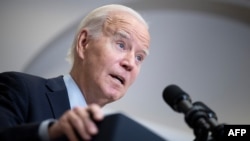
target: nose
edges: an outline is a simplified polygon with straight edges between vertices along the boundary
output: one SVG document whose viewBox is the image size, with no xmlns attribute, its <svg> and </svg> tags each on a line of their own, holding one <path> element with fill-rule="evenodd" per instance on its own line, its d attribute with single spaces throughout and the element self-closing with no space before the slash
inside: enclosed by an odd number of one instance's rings
<svg viewBox="0 0 250 141">
<path fill-rule="evenodd" d="M 126 70 L 128 71 L 132 71 L 134 69 L 135 65 L 135 58 L 133 54 L 134 53 L 128 53 L 125 55 L 124 56 L 121 62 L 121 66 Z"/>
</svg>

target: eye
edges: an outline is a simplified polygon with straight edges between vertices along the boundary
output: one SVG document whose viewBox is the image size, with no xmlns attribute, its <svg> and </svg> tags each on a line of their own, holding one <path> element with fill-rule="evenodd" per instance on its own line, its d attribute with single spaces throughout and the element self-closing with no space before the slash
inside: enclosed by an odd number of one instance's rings
<svg viewBox="0 0 250 141">
<path fill-rule="evenodd" d="M 136 55 L 136 59 L 138 62 L 142 62 L 144 60 L 144 56 L 142 55 Z"/>
<path fill-rule="evenodd" d="M 119 48 L 120 48 L 124 50 L 125 48 L 125 44 L 121 42 L 117 43 Z"/>
</svg>

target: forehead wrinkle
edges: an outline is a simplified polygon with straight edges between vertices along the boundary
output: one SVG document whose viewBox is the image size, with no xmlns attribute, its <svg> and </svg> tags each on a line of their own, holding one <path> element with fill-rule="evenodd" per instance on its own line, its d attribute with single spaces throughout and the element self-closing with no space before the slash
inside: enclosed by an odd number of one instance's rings
<svg viewBox="0 0 250 141">
<path fill-rule="evenodd" d="M 150 37 L 148 34 L 148 28 L 135 18 L 134 17 L 130 17 L 131 15 L 125 13 L 125 16 L 123 12 L 119 13 L 121 14 L 113 13 L 111 12 L 109 16 L 107 18 L 105 24 L 104 22 L 104 27 L 110 31 L 108 32 L 116 38 L 118 38 L 120 37 L 124 39 L 128 39 L 132 40 L 134 37 L 140 40 L 140 45 L 145 47 L 143 50 L 147 56 L 149 53 L 149 49 L 148 51 Z M 130 18 L 130 22 L 127 22 L 129 21 L 125 19 L 127 18 Z M 132 26 L 132 28 L 128 28 L 128 26 Z M 140 31 L 142 32 L 137 32 Z"/>
<path fill-rule="evenodd" d="M 114 36 L 123 37 L 121 38 L 127 39 L 131 39 L 129 34 L 123 30 L 118 30 L 117 33 L 116 31 Z"/>
</svg>

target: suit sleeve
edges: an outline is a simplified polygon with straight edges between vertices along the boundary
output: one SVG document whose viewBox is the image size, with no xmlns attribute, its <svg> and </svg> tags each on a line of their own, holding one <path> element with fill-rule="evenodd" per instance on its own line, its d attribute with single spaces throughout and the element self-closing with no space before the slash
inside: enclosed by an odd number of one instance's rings
<svg viewBox="0 0 250 141">
<path fill-rule="evenodd" d="M 39 140 L 38 130 L 40 123 L 27 123 L 28 119 L 29 94 L 27 92 L 26 84 L 20 78 L 15 75 L 15 73 L 1 73 L 0 76 L 0 140 L 3 141 L 19 141 L 26 140 L 35 141 L 39 141 L 40 139 Z"/>
</svg>

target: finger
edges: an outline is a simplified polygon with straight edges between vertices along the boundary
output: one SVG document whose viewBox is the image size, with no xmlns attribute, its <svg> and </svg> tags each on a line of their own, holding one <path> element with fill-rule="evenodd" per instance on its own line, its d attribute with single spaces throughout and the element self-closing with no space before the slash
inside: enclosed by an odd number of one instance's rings
<svg viewBox="0 0 250 141">
<path fill-rule="evenodd" d="M 96 104 L 90 104 L 88 108 L 88 109 L 90 113 L 91 115 L 92 113 L 92 118 L 96 121 L 101 121 L 104 117 L 104 115 L 102 111 L 100 106 Z"/>
<path fill-rule="evenodd" d="M 72 110 L 72 114 L 69 119 L 69 120 L 72 125 L 75 132 L 75 134 L 77 134 L 82 138 L 86 140 L 88 140 L 92 137 L 91 136 L 86 128 L 86 122 L 85 124 L 84 119 L 88 118 L 88 113 L 80 108 L 75 108 Z"/>
<path fill-rule="evenodd" d="M 87 108 L 83 108 L 85 109 L 77 107 L 73 109 L 77 115 L 81 118 L 82 123 L 83 122 L 82 126 L 83 124 L 85 133 L 89 135 L 90 136 L 95 134 L 99 131 L 98 130 L 95 124 L 92 120 L 88 111 Z"/>
<path fill-rule="evenodd" d="M 73 112 L 68 112 L 67 114 L 60 119 L 59 120 L 59 124 L 61 124 L 61 130 L 63 130 L 64 134 L 67 136 L 70 141 L 78 141 L 78 139 L 74 131 L 74 126 L 72 126 L 72 122 L 71 122 L 73 114 L 71 113 Z"/>
</svg>

